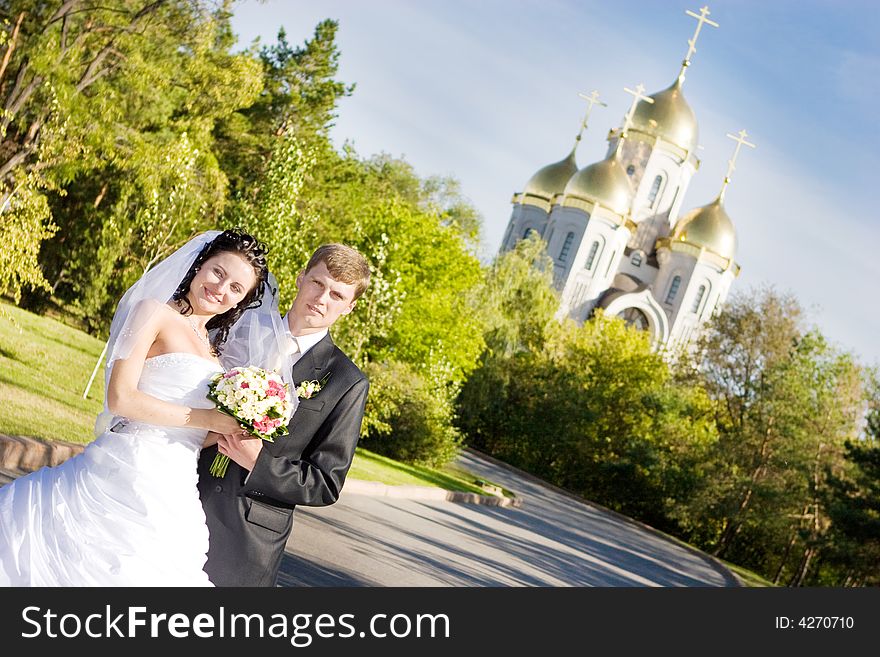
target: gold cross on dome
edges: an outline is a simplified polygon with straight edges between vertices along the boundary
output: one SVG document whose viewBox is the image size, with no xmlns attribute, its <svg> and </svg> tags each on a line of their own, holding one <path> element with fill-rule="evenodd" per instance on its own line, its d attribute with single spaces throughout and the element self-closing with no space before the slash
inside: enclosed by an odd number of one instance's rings
<svg viewBox="0 0 880 657">
<path fill-rule="evenodd" d="M 689 48 L 684 61 L 689 61 L 692 54 L 696 52 L 696 44 L 702 27 L 704 23 L 717 28 L 719 24 L 707 18 L 710 13 L 708 6 L 703 6 L 700 11 L 700 15 L 686 9 L 686 14 L 697 19 L 698 23 L 694 34 L 692 38 L 688 40 Z"/>
<path fill-rule="evenodd" d="M 689 47 L 686 55 L 682 63 L 682 67 L 679 76 L 680 83 L 684 81 L 686 68 L 690 65 L 690 59 L 692 54 L 696 52 L 696 43 L 700 34 L 703 25 L 707 24 L 713 27 L 719 27 L 719 24 L 707 18 L 710 13 L 708 6 L 703 6 L 700 11 L 700 15 L 686 9 L 686 14 L 694 18 L 698 21 L 693 37 L 688 40 Z"/>
<path fill-rule="evenodd" d="M 721 200 L 731 179 L 732 174 L 736 169 L 735 164 L 741 148 L 744 145 L 755 148 L 755 144 L 751 143 L 746 140 L 747 134 L 745 129 L 742 129 L 736 136 L 729 133 L 726 134 L 727 137 L 732 139 L 737 142 L 733 156 L 728 162 L 728 167 L 719 197 Z"/>
<path fill-rule="evenodd" d="M 641 82 L 634 90 L 625 87 L 624 91 L 633 95 L 633 101 L 627 113 L 624 118 L 624 122 L 620 130 L 613 155 L 616 156 L 620 149 L 622 142 L 627 136 L 627 132 L 632 124 L 632 119 L 639 101 L 644 101 L 650 104 L 654 104 L 654 99 L 643 94 L 645 87 Z"/>
<path fill-rule="evenodd" d="M 637 106 L 640 101 L 644 101 L 650 104 L 654 104 L 654 99 L 643 94 L 645 87 L 641 82 L 634 90 L 628 88 L 624 88 L 624 91 L 633 95 L 633 101 L 624 119 L 624 123 L 621 130 L 621 137 L 625 138 L 627 131 L 631 127 L 634 114 Z"/>
<path fill-rule="evenodd" d="M 582 121 L 576 141 L 579 142 L 586 127 L 590 115 L 593 107 L 597 104 L 607 108 L 607 104 L 599 100 L 599 94 L 597 90 L 593 90 L 589 96 L 582 93 L 577 94 L 586 101 L 589 105 Z"/>
</svg>

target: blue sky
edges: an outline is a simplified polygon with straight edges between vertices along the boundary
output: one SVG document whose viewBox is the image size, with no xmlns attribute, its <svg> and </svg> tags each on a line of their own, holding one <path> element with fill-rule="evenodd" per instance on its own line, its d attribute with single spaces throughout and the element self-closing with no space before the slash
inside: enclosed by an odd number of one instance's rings
<svg viewBox="0 0 880 657">
<path fill-rule="evenodd" d="M 880 364 L 880 316 L 875 289 L 880 279 L 880 231 L 874 195 L 880 163 L 877 107 L 880 100 L 880 3 L 872 1 L 719 0 L 703 3 L 672 0 L 272 0 L 237 3 L 232 25 L 243 47 L 257 37 L 269 44 L 283 25 L 292 43 L 302 43 L 326 17 L 339 21 L 340 79 L 357 85 L 352 97 L 341 100 L 332 136 L 336 144 L 351 141 L 362 156 L 383 152 L 406 158 L 421 176 L 450 175 L 460 180 L 463 192 L 483 215 L 483 260 L 496 254 L 511 211 L 510 199 L 537 169 L 568 154 L 586 106 L 577 93 L 598 90 L 608 107 L 596 107 L 577 155 L 581 168 L 604 157 L 607 130 L 620 124 L 632 98 L 622 90 L 643 83 L 650 94 L 673 83 L 697 23 L 684 12 L 707 5 L 719 28 L 703 27 L 683 90 L 699 121 L 702 164 L 686 193 L 683 212 L 711 202 L 720 188 L 734 145 L 725 135 L 745 128 L 757 149 L 743 148 L 724 204 L 738 231 L 737 261 L 743 268 L 733 290 L 769 284 L 795 294 L 827 338 L 868 364 Z"/>
</svg>

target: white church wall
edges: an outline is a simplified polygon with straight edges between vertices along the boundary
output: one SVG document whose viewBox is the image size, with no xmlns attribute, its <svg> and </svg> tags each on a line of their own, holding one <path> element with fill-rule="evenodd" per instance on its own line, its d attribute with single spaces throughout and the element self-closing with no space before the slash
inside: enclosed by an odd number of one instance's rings
<svg viewBox="0 0 880 657">
<path fill-rule="evenodd" d="M 559 290 L 563 289 L 584 234 L 589 218 L 584 212 L 574 208 L 556 205 L 551 212 L 547 227 L 548 236 L 547 247 L 547 253 L 552 258 L 554 265 L 554 280 Z"/>
<path fill-rule="evenodd" d="M 587 219 L 586 228 L 578 243 L 577 252 L 565 274 L 559 316 L 571 315 L 581 322 L 592 310 L 601 295 L 610 285 L 619 268 L 630 233 L 626 226 L 620 224 L 620 217 L 603 208 L 595 208 L 591 217 L 576 208 L 563 208 L 567 211 Z M 594 243 L 598 244 L 595 253 L 592 253 Z"/>
<path fill-rule="evenodd" d="M 694 261 L 692 272 L 680 303 L 671 319 L 670 326 L 671 346 L 682 347 L 695 339 L 714 313 L 724 302 L 734 277 L 733 270 L 722 270 L 713 262 L 701 258 Z M 705 290 L 700 294 L 701 286 Z"/>
<path fill-rule="evenodd" d="M 637 279 L 642 283 L 651 286 L 656 280 L 658 269 L 649 263 L 649 254 L 642 250 L 638 249 L 629 252 L 625 257 L 621 258 L 618 270 L 618 273 L 629 275 Z M 635 265 L 634 258 L 639 263 Z"/>
<path fill-rule="evenodd" d="M 543 238 L 548 222 L 548 213 L 536 206 L 528 204 L 515 204 L 509 222 L 509 227 L 502 246 L 503 250 L 512 250 L 516 243 L 523 239 L 529 230 L 536 230 Z"/>
</svg>

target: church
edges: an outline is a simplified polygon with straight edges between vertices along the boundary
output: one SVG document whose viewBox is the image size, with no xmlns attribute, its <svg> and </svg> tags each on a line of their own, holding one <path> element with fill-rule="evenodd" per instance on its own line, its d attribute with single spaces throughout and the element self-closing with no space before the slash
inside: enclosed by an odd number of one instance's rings
<svg viewBox="0 0 880 657">
<path fill-rule="evenodd" d="M 534 232 L 543 238 L 554 268 L 554 284 L 560 294 L 559 319 L 568 316 L 582 323 L 598 308 L 650 333 L 655 346 L 674 352 L 686 346 L 724 301 L 740 269 L 735 260 L 737 240 L 734 224 L 723 207 L 724 196 L 741 146 L 753 147 L 744 130 L 729 136 L 737 143 L 718 196 L 708 204 L 690 210 L 684 202 L 689 183 L 699 168 L 697 118 L 684 97 L 683 84 L 702 26 L 719 26 L 708 18 L 709 10 L 704 6 L 699 14 L 687 11 L 698 23 L 678 76 L 669 87 L 646 97 L 643 86 L 624 90 L 633 95 L 632 103 L 620 127 L 609 131 L 606 158 L 579 169 L 575 156 L 592 107 L 599 102 L 597 92 L 581 96 L 590 104 L 571 152 L 563 159 L 539 169 L 512 199 L 513 209 L 500 251 L 507 251 Z"/>
</svg>

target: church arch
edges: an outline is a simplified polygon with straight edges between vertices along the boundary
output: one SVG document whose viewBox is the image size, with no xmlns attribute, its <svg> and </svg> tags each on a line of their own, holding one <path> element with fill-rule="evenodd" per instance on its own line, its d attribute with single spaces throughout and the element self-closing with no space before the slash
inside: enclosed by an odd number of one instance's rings
<svg viewBox="0 0 880 657">
<path fill-rule="evenodd" d="M 668 339 L 670 331 L 669 322 L 666 313 L 653 296 L 648 288 L 639 292 L 624 294 L 613 299 L 605 308 L 605 314 L 609 316 L 622 316 L 623 320 L 631 319 L 646 320 L 648 325 L 645 330 L 649 331 L 655 347 L 664 344 Z M 638 311 L 641 315 L 634 312 Z"/>
</svg>

